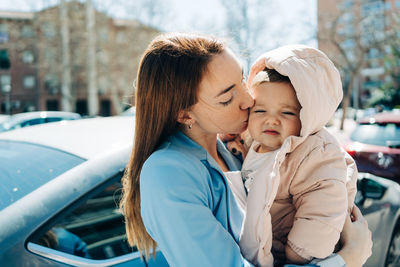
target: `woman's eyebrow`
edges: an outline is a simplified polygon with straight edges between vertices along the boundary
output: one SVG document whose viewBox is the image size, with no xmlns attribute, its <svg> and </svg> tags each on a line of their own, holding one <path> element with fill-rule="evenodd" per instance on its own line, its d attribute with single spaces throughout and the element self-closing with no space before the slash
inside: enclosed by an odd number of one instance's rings
<svg viewBox="0 0 400 267">
<path fill-rule="evenodd" d="M 233 85 L 232 85 L 218 93 L 215 97 L 216 98 L 230 91 L 235 85 L 234 83 Z"/>
</svg>

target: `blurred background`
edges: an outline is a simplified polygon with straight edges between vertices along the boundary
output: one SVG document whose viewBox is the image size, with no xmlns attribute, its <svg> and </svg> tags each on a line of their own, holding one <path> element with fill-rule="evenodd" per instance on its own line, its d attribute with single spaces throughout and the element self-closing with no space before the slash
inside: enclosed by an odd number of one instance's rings
<svg viewBox="0 0 400 267">
<path fill-rule="evenodd" d="M 246 70 L 261 53 L 284 44 L 301 43 L 317 47 L 326 53 L 341 71 L 344 88 L 343 110 L 339 112 L 341 118 L 357 118 L 361 111 L 373 113 L 378 110 L 398 108 L 400 104 L 399 82 L 400 56 L 400 0 L 308 0 L 304 1 L 252 0 L 209 0 L 195 1 L 173 0 L 140 0 L 136 1 L 108 0 L 38 0 L 1 0 L 0 8 L 0 114 L 11 114 L 39 110 L 76 112 L 83 116 L 107 116 L 120 114 L 134 103 L 133 83 L 141 54 L 152 38 L 161 32 L 174 31 L 209 33 L 225 38 L 233 49 L 239 54 Z M 343 128 L 344 119 L 339 127 Z"/>
<path fill-rule="evenodd" d="M 400 4 L 400 0 L 200 0 L 0 0 L 0 266 L 7 266 L 88 266 L 168 266 L 159 250 L 156 259 L 142 259 L 138 252 L 127 244 L 123 217 L 117 205 L 121 190 L 121 179 L 131 151 L 135 112 L 133 85 L 141 55 L 151 40 L 160 33 L 174 31 L 212 34 L 225 39 L 240 58 L 246 73 L 254 60 L 262 53 L 285 44 L 301 43 L 322 49 L 340 70 L 345 98 L 327 128 L 339 139 L 341 146 L 355 159 L 359 172 L 355 204 L 359 207 L 367 220 L 374 241 L 373 254 L 364 266 L 400 267 Z M 82 251 L 71 251 L 67 244 L 77 247 L 70 240 L 78 240 Z"/>
</svg>

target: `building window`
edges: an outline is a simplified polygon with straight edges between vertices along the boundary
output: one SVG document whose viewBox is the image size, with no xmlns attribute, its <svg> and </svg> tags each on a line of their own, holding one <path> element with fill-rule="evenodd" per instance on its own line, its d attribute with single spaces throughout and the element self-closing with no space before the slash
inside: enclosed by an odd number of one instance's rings
<svg viewBox="0 0 400 267">
<path fill-rule="evenodd" d="M 8 50 L 3 50 L 5 49 L 1 50 L 0 51 L 0 69 L 9 69 L 10 67 L 10 62 Z"/>
<path fill-rule="evenodd" d="M 99 29 L 99 34 L 100 40 L 105 41 L 109 40 L 108 39 L 108 28 L 104 27 L 103 27 Z"/>
<path fill-rule="evenodd" d="M 351 49 L 355 47 L 356 45 L 355 41 L 352 39 L 348 39 L 346 40 L 343 42 L 342 42 L 340 46 L 344 49 Z"/>
<path fill-rule="evenodd" d="M 46 23 L 43 23 L 42 28 L 43 33 L 46 38 L 51 39 L 56 36 L 56 30 L 55 25 L 48 22 L 44 22 Z"/>
<path fill-rule="evenodd" d="M 343 4 L 344 8 L 349 9 L 353 7 L 354 5 L 354 0 L 345 0 Z"/>
<path fill-rule="evenodd" d="M 34 59 L 34 56 L 32 51 L 26 50 L 24 52 L 23 50 L 22 57 L 22 61 L 25 63 L 33 63 Z"/>
<path fill-rule="evenodd" d="M 34 36 L 33 28 L 29 25 L 23 25 L 21 31 L 21 36 L 26 38 L 30 38 Z"/>
<path fill-rule="evenodd" d="M 400 1 L 398 0 L 395 2 L 396 8 L 400 8 Z"/>
<path fill-rule="evenodd" d="M 118 33 L 117 31 L 116 38 L 117 43 L 125 43 L 127 42 L 127 38 L 125 32 L 119 31 Z"/>
<path fill-rule="evenodd" d="M 44 51 L 44 60 L 46 64 L 50 64 L 57 61 L 57 55 L 55 49 L 52 47 L 47 47 Z"/>
<path fill-rule="evenodd" d="M 111 114 L 111 104 L 110 100 L 101 100 L 100 107 L 100 112 L 101 116 L 110 116 Z"/>
<path fill-rule="evenodd" d="M 362 16 L 366 16 L 378 13 L 383 13 L 385 7 L 382 1 L 370 1 L 370 3 L 364 4 L 362 5 L 361 12 Z"/>
<path fill-rule="evenodd" d="M 58 111 L 59 109 L 59 101 L 57 100 L 47 100 L 46 103 L 46 110 L 51 111 Z"/>
<path fill-rule="evenodd" d="M 6 86 L 10 86 L 11 84 L 11 76 L 9 75 L 1 75 L 0 78 L 1 91 L 5 91 L 4 88 Z"/>
<path fill-rule="evenodd" d="M 35 77 L 32 75 L 29 75 L 25 76 L 23 81 L 24 87 L 25 88 L 30 89 L 34 87 L 35 85 Z"/>
<path fill-rule="evenodd" d="M 390 10 L 392 7 L 392 6 L 391 2 L 385 2 L 385 8 L 386 10 Z"/>
<path fill-rule="evenodd" d="M 368 52 L 368 58 L 371 59 L 379 58 L 380 57 L 380 53 L 378 49 L 374 48 L 371 48 Z"/>
<path fill-rule="evenodd" d="M 75 107 L 76 112 L 82 115 L 88 115 L 88 110 L 87 101 L 85 100 L 77 100 L 76 103 L 76 109 Z"/>
<path fill-rule="evenodd" d="M 51 96 L 52 95 L 57 95 L 59 91 L 59 82 L 58 77 L 54 74 L 46 74 L 45 77 L 45 88 Z"/>
<path fill-rule="evenodd" d="M 3 43 L 8 42 L 9 39 L 8 26 L 7 24 L 0 24 L 0 43 Z"/>
<path fill-rule="evenodd" d="M 351 13 L 344 13 L 344 14 L 340 16 L 339 20 L 341 24 L 348 25 L 353 23 L 354 19 L 354 15 Z"/>
</svg>

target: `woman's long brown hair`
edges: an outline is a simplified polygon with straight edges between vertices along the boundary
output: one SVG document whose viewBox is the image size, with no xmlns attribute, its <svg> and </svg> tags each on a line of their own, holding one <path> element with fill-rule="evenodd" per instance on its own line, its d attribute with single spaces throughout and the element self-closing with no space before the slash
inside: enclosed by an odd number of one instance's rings
<svg viewBox="0 0 400 267">
<path fill-rule="evenodd" d="M 143 164 L 154 151 L 171 135 L 179 129 L 180 125 L 177 121 L 179 111 L 188 109 L 197 102 L 197 93 L 200 82 L 208 64 L 214 55 L 222 53 L 224 49 L 223 43 L 211 37 L 185 34 L 168 34 L 159 36 L 152 41 L 144 53 L 140 62 L 136 82 L 136 119 L 134 145 L 122 182 L 123 186 L 123 194 L 120 204 L 121 209 L 125 217 L 126 229 L 128 241 L 131 246 L 136 246 L 140 252 L 148 257 L 151 249 L 155 255 L 156 243 L 147 232 L 142 220 L 140 205 L 140 174 Z"/>
</svg>

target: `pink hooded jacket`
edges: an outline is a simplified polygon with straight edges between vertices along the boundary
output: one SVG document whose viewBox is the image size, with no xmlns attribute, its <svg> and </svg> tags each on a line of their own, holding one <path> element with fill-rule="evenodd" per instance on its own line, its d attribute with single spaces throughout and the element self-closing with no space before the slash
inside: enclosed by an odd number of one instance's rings
<svg viewBox="0 0 400 267">
<path fill-rule="evenodd" d="M 285 262 L 285 245 L 288 244 L 297 254 L 306 259 L 324 258 L 330 255 L 339 239 L 348 212 L 352 207 L 356 192 L 357 170 L 353 160 L 340 146 L 336 140 L 324 127 L 333 115 L 342 99 L 343 94 L 340 76 L 336 68 L 326 55 L 319 50 L 301 45 L 293 45 L 279 48 L 263 54 L 252 68 L 252 75 L 266 67 L 277 70 L 281 74 L 289 77 L 301 105 L 300 118 L 302 125 L 300 136 L 289 136 L 277 153 L 269 178 L 253 172 L 253 183 L 247 197 L 246 203 L 240 203 L 247 208 L 239 243 L 244 256 L 258 266 L 273 266 L 274 260 L 271 249 L 278 262 Z M 242 194 L 238 201 L 245 199 Z M 236 192 L 241 190 L 235 187 Z"/>
</svg>

